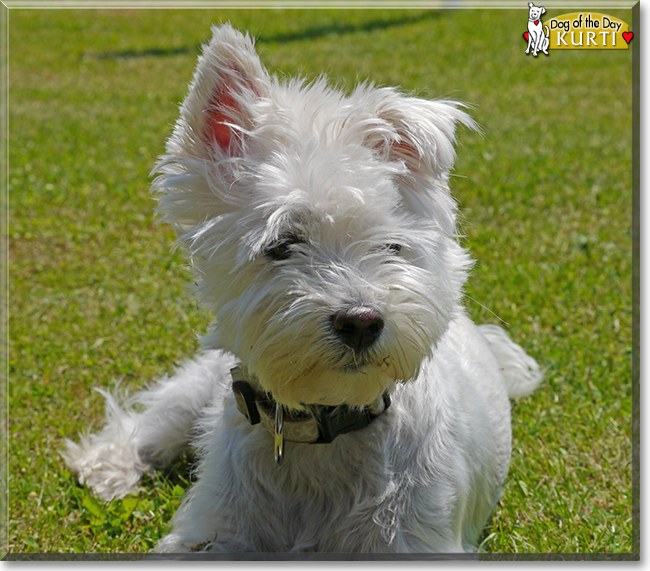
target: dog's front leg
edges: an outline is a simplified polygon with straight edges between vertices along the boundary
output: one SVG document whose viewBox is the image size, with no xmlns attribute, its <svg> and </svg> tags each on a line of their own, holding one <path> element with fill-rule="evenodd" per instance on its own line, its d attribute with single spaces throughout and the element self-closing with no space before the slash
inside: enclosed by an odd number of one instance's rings
<svg viewBox="0 0 650 571">
<path fill-rule="evenodd" d="M 532 37 L 533 37 L 530 31 L 528 33 L 528 41 L 527 48 L 525 52 L 525 54 L 529 54 L 532 44 Z"/>
<path fill-rule="evenodd" d="M 102 499 L 109 500 L 122 497 L 136 490 L 141 476 L 145 473 L 168 465 L 188 446 L 194 425 L 205 407 L 210 404 L 222 378 L 228 379 L 229 368 L 234 365 L 234 359 L 225 357 L 221 353 L 213 352 L 204 355 L 178 369 L 175 375 L 161 380 L 151 388 L 136 394 L 120 406 L 114 395 L 100 391 L 106 397 L 106 424 L 100 433 L 82 436 L 80 445 L 67 440 L 67 449 L 63 455 L 72 471 L 78 475 L 79 481 L 92 489 Z"/>
<path fill-rule="evenodd" d="M 535 45 L 533 55 L 535 57 L 537 57 L 539 51 L 541 50 L 541 46 L 544 36 L 542 31 L 541 31 L 536 34 L 535 39 Z"/>
</svg>

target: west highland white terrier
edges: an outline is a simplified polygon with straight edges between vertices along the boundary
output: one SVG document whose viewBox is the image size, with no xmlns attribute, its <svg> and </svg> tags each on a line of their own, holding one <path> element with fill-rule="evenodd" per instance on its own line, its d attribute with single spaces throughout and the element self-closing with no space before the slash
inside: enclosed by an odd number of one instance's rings
<svg viewBox="0 0 650 571">
<path fill-rule="evenodd" d="M 457 208 L 448 188 L 457 124 L 475 127 L 457 102 L 424 100 L 364 83 L 346 95 L 325 81 L 279 80 L 263 68 L 249 36 L 224 25 L 214 28 L 212 42 L 205 47 L 153 183 L 162 220 L 174 225 L 194 267 L 200 304 L 215 314 L 215 322 L 203 339 L 203 354 L 121 405 L 107 392 L 107 423 L 100 433 L 83 436 L 79 445 L 67 441 L 66 460 L 79 479 L 107 501 L 135 491 L 143 473 L 169 465 L 190 444 L 198 451 L 197 477 L 156 550 L 162 552 L 326 551 L 331 552 L 475 552 L 483 529 L 498 500 L 509 467 L 511 440 L 509 399 L 529 394 L 542 379 L 538 365 L 496 325 L 474 326 L 461 305 L 462 291 L 471 262 L 456 233 Z"/>
</svg>

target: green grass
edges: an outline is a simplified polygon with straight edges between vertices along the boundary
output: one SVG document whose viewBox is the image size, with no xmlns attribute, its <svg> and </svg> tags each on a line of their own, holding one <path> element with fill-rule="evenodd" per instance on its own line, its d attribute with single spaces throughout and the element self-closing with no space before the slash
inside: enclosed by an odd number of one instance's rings
<svg viewBox="0 0 650 571">
<path fill-rule="evenodd" d="M 462 131 L 453 192 L 462 204 L 464 240 L 478 262 L 468 288 L 468 309 L 476 322 L 507 322 L 510 333 L 547 369 L 544 385 L 532 396 L 514 404 L 512 469 L 482 547 L 490 553 L 618 553 L 632 550 L 631 443 L 631 124 L 631 51 L 557 51 L 536 59 L 524 56 L 525 9 L 439 11 L 176 10 L 122 11 L 10 10 L 10 161 L 9 548 L 11 552 L 132 552 L 149 550 L 162 534 L 190 479 L 183 465 L 144 482 L 138 495 L 105 506 L 76 485 L 59 456 L 63 439 L 100 423 L 103 400 L 90 388 L 111 386 L 118 379 L 135 390 L 196 350 L 196 336 L 209 322 L 186 293 L 187 275 L 180 252 L 170 253 L 171 229 L 154 225 L 148 175 L 176 118 L 201 43 L 209 39 L 209 23 L 227 20 L 257 36 L 263 60 L 273 72 L 314 76 L 325 70 L 345 88 L 364 78 L 433 96 L 445 95 L 475 104 L 474 116 L 483 127 L 485 137 Z M 631 11 L 607 11 L 631 24 Z"/>
</svg>

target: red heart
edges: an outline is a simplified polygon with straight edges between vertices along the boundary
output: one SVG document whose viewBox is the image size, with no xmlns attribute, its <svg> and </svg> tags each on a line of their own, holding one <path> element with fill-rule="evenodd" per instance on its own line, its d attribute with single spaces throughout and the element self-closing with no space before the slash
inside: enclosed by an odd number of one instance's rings
<svg viewBox="0 0 650 571">
<path fill-rule="evenodd" d="M 524 32 L 523 35 L 523 36 L 526 42 L 527 41 L 528 41 L 529 36 L 528 32 Z"/>
<path fill-rule="evenodd" d="M 535 23 L 533 24 L 538 25 L 539 24 L 539 20 L 533 22 Z"/>
<path fill-rule="evenodd" d="M 629 44 L 631 40 L 632 40 L 634 35 L 633 32 L 623 32 L 622 35 L 627 44 Z"/>
</svg>

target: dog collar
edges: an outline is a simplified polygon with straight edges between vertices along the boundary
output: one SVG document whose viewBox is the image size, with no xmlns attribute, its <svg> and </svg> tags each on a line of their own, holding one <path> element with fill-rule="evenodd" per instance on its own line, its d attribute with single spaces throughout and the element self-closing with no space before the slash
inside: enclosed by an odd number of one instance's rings
<svg viewBox="0 0 650 571">
<path fill-rule="evenodd" d="M 256 390 L 242 368 L 239 366 L 231 369 L 232 387 L 238 409 L 249 421 L 251 425 L 260 424 L 275 437 L 275 451 L 276 461 L 279 465 L 282 460 L 284 440 L 303 443 L 331 443 L 338 435 L 362 429 L 389 408 L 391 401 L 388 392 L 381 395 L 371 404 L 361 408 L 344 405 L 339 406 L 317 405 L 309 406 L 308 411 L 293 411 L 281 406 L 273 399 L 271 394 Z"/>
</svg>

